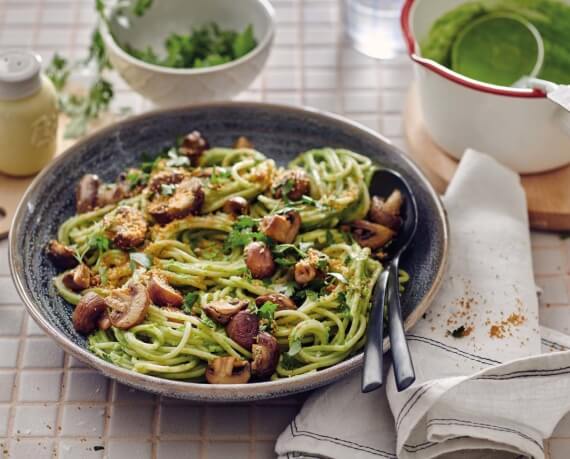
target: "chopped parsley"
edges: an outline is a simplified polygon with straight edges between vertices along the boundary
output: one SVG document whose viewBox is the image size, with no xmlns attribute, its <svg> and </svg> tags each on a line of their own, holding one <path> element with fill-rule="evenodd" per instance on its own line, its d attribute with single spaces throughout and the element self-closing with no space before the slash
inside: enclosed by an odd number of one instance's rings
<svg viewBox="0 0 570 459">
<path fill-rule="evenodd" d="M 260 319 L 264 319 L 270 321 L 274 320 L 274 315 L 278 307 L 278 305 L 272 302 L 267 301 L 258 309 L 257 314 Z"/>
<path fill-rule="evenodd" d="M 256 222 L 253 218 L 246 216 L 242 216 L 236 222 L 224 243 L 224 252 L 229 253 L 233 249 L 237 247 L 243 247 L 254 241 L 260 241 L 268 243 L 269 239 L 262 233 L 254 230 Z"/>
<path fill-rule="evenodd" d="M 461 338 L 465 336 L 466 336 L 466 331 L 465 326 L 462 325 L 457 328 L 450 332 L 449 332 L 452 337 L 457 338 Z"/>
<path fill-rule="evenodd" d="M 213 184 L 218 184 L 223 181 L 229 179 L 231 176 L 231 171 L 218 167 L 213 167 L 211 176 L 210 177 L 210 183 Z"/>
<path fill-rule="evenodd" d="M 200 317 L 201 322 L 205 325 L 211 328 L 216 328 L 216 324 L 210 317 L 209 318 L 203 310 Z"/>
<path fill-rule="evenodd" d="M 133 169 L 128 172 L 126 179 L 129 185 L 129 188 L 132 190 L 138 186 L 146 185 L 149 176 L 148 174 L 136 169 Z"/>
<path fill-rule="evenodd" d="M 199 293 L 194 291 L 186 294 L 184 298 L 184 301 L 182 305 L 182 310 L 186 313 L 190 314 L 192 312 L 192 308 L 197 301 L 199 297 Z"/>
<path fill-rule="evenodd" d="M 250 24 L 241 32 L 221 28 L 215 23 L 210 23 L 194 28 L 190 34 L 170 34 L 165 41 L 166 57 L 161 58 L 159 53 L 152 48 L 138 49 L 127 44 L 123 45 L 126 51 L 138 59 L 157 65 L 175 68 L 200 68 L 220 65 L 237 59 L 250 52 L 257 44 L 254 35 L 253 28 Z M 138 0 L 139 4 L 147 7 L 151 0 Z"/>
</svg>

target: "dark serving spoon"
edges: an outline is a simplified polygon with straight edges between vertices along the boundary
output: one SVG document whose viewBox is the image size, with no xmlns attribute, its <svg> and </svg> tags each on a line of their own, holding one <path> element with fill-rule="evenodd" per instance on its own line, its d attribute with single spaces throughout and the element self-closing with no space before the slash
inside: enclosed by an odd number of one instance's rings
<svg viewBox="0 0 570 459">
<path fill-rule="evenodd" d="M 400 190 L 404 199 L 401 214 L 403 221 L 402 225 L 396 237 L 386 248 L 388 267 L 381 274 L 375 286 L 372 303 L 372 310 L 367 332 L 367 339 L 364 352 L 364 366 L 362 376 L 362 392 L 370 392 L 382 386 L 383 382 L 383 333 L 384 305 L 387 297 L 388 306 L 389 332 L 396 384 L 398 391 L 402 391 L 411 385 L 415 380 L 415 374 L 405 335 L 400 303 L 398 267 L 401 254 L 407 249 L 414 236 L 417 226 L 417 204 L 413 193 L 407 181 L 397 172 L 387 169 L 380 169 L 374 173 L 369 188 L 371 196 L 388 197 L 394 189 Z"/>
</svg>

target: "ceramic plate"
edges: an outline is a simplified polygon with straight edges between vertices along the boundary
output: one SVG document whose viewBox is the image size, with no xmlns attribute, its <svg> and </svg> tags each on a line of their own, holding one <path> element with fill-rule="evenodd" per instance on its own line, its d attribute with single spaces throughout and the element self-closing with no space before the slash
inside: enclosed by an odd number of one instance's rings
<svg viewBox="0 0 570 459">
<path fill-rule="evenodd" d="M 110 364 L 87 351 L 85 338 L 74 330 L 71 320 L 72 307 L 55 293 L 51 282 L 56 270 L 43 254 L 46 243 L 56 235 L 58 226 L 75 212 L 74 190 L 79 178 L 86 173 L 96 173 L 107 181 L 114 181 L 120 171 L 140 163 L 144 154 L 156 152 L 169 145 L 179 136 L 197 128 L 214 146 L 231 146 L 235 138 L 245 134 L 259 150 L 283 165 L 299 153 L 312 148 L 328 146 L 346 148 L 368 156 L 382 165 L 398 170 L 408 179 L 417 198 L 419 213 L 419 227 L 413 244 L 402 259 L 401 266 L 409 272 L 411 279 L 402 298 L 403 310 L 407 328 L 411 327 L 427 309 L 441 282 L 447 256 L 448 231 L 445 213 L 437 194 L 415 165 L 387 140 L 370 130 L 338 116 L 310 110 L 265 104 L 225 102 L 152 112 L 110 126 L 79 142 L 61 155 L 35 179 L 19 206 L 10 233 L 10 265 L 17 288 L 30 314 L 39 325 L 69 353 L 114 379 L 137 388 L 174 397 L 206 401 L 245 401 L 283 396 L 312 389 L 332 382 L 358 369 L 362 364 L 362 354 L 357 355 L 330 368 L 297 377 L 275 381 L 227 386 L 171 381 L 137 373 Z"/>
</svg>

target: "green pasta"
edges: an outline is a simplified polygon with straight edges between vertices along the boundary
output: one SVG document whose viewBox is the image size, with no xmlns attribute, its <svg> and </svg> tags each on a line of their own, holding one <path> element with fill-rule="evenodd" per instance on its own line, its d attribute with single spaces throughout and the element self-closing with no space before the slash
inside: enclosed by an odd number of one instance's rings
<svg viewBox="0 0 570 459">
<path fill-rule="evenodd" d="M 366 218 L 371 204 L 368 186 L 375 167 L 368 158 L 348 150 L 327 148 L 311 150 L 301 154 L 285 168 L 276 167 L 275 162 L 252 148 L 211 148 L 202 152 L 198 164 L 193 165 L 176 149 L 141 169 L 129 170 L 130 192 L 121 200 L 74 216 L 63 223 L 58 231 L 58 241 L 70 248 L 91 274 L 91 285 L 81 290 L 70 288 L 71 269 L 53 278 L 56 289 L 67 302 L 77 305 L 90 291 L 105 300 L 116 290 L 135 283 L 147 284 L 152 276 L 158 276 L 185 298 L 177 308 L 151 303 L 142 321 L 128 328 L 115 326 L 95 328 L 88 336 L 88 349 L 101 358 L 133 371 L 163 378 L 191 381 L 204 381 L 209 364 L 217 358 L 227 356 L 246 361 L 255 360 L 255 351 L 231 338 L 223 323 L 218 323 L 205 313 L 208 304 L 230 298 L 247 302 L 246 311 L 258 318 L 260 330 L 272 335 L 279 345 L 280 357 L 270 377 L 274 379 L 296 376 L 332 366 L 358 352 L 364 346 L 373 287 L 383 268 L 377 256 L 380 252 L 355 242 L 346 224 Z M 200 211 L 160 224 L 152 217 L 156 200 L 167 202 L 181 185 L 166 183 L 154 188 L 152 184 L 161 173 L 180 173 L 199 181 L 204 195 Z M 127 248 L 113 237 L 109 222 L 124 211 L 125 206 L 143 214 L 148 225 L 143 243 Z M 284 215 L 295 211 L 301 218 L 300 230 L 291 244 L 278 242 L 260 230 L 262 218 Z M 272 275 L 256 279 L 244 255 L 244 247 L 253 241 L 264 244 L 270 249 L 276 265 Z M 290 199 L 292 183 L 277 178 L 287 176 L 288 171 L 300 171 L 310 180 L 310 191 L 296 199 Z M 305 285 L 296 282 L 295 265 L 304 260 L 315 260 L 317 276 Z M 276 293 L 292 298 L 296 308 L 277 308 L 275 304 L 256 305 L 257 297 Z M 238 196 L 249 202 L 249 214 L 238 217 L 227 212 L 225 203 Z M 407 274 L 402 273 L 401 281 L 407 281 Z"/>
</svg>

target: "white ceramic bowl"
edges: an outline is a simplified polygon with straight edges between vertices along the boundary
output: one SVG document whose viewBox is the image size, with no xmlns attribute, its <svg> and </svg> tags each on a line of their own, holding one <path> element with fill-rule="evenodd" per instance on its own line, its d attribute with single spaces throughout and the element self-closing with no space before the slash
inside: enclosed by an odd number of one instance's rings
<svg viewBox="0 0 570 459">
<path fill-rule="evenodd" d="M 151 8 L 141 17 L 129 17 L 130 28 L 122 27 L 115 17 L 111 19 L 109 27 L 102 25 L 101 32 L 112 64 L 132 89 L 149 99 L 157 106 L 166 107 L 185 105 L 191 103 L 229 99 L 235 96 L 247 88 L 261 71 L 268 57 L 274 36 L 274 10 L 267 0 L 162 0 L 154 2 Z M 155 51 L 164 50 L 165 39 L 172 33 L 188 34 L 193 26 L 199 26 L 213 21 L 223 28 L 241 31 L 248 25 L 252 24 L 257 42 L 257 47 L 241 58 L 218 66 L 196 69 L 176 69 L 146 63 L 128 54 L 118 43 L 127 43 L 138 49 L 144 49 L 150 45 Z"/>
<path fill-rule="evenodd" d="M 545 94 L 538 90 L 512 88 L 488 84 L 465 77 L 429 59 L 422 57 L 418 43 L 426 37 L 434 21 L 447 11 L 469 0 L 406 0 L 402 13 L 402 27 L 408 46 L 409 53 L 414 62 L 423 118 L 427 129 L 434 141 L 455 158 L 460 159 L 466 148 L 474 148 L 492 155 L 500 161 L 519 173 L 535 173 L 557 168 L 570 163 L 570 114 L 547 99 Z M 570 0 L 563 0 L 569 4 Z"/>
</svg>

